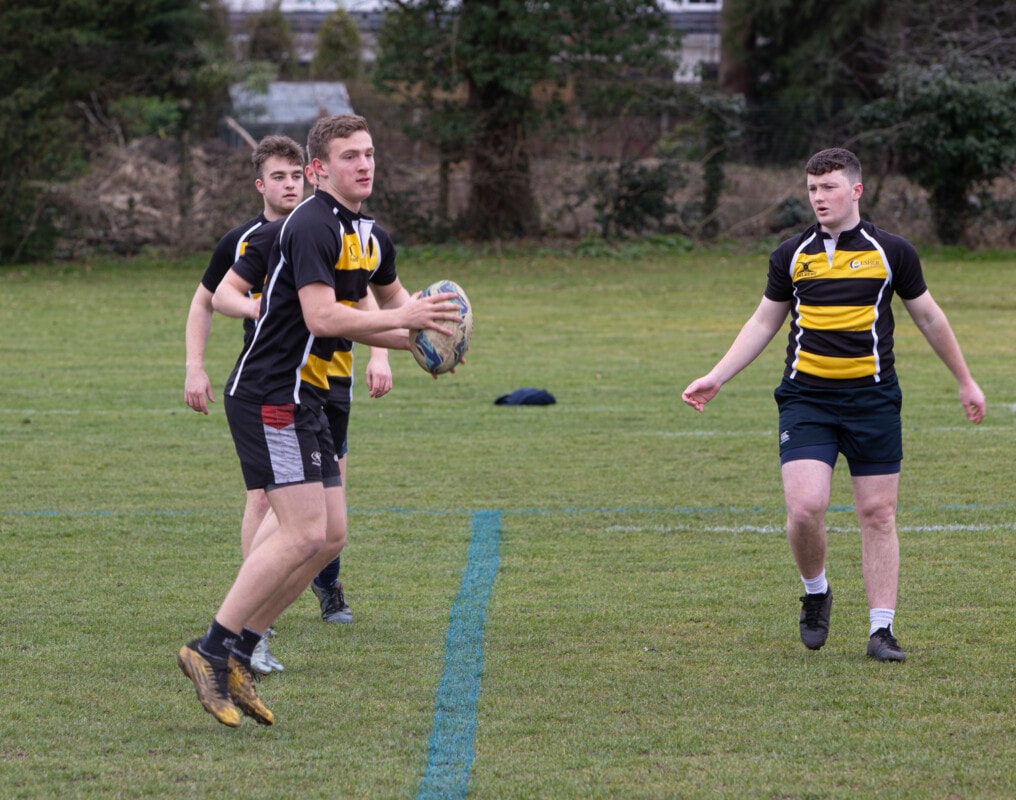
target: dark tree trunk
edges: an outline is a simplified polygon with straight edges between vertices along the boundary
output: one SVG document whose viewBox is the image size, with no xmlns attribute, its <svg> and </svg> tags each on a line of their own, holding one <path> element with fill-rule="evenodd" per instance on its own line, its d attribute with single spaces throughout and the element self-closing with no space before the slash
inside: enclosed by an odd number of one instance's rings
<svg viewBox="0 0 1016 800">
<path fill-rule="evenodd" d="M 959 244 L 966 229 L 971 213 L 971 208 L 967 197 L 968 189 L 965 185 L 935 187 L 929 197 L 932 216 L 937 234 L 942 244 L 953 245 Z"/>
<path fill-rule="evenodd" d="M 471 155 L 471 186 L 469 206 L 469 226 L 474 234 L 481 238 L 515 238 L 539 233 L 539 213 L 531 184 L 530 163 L 525 132 L 520 124 L 508 123 L 504 125 L 489 125 L 481 131 Z"/>
</svg>

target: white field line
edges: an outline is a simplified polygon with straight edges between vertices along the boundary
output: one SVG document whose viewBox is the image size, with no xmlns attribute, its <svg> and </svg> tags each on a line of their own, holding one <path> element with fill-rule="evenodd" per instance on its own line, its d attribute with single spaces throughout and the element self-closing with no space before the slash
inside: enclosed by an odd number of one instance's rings
<svg viewBox="0 0 1016 800">
<path fill-rule="evenodd" d="M 71 417 L 84 415 L 93 416 L 113 416 L 120 417 L 136 415 L 155 415 L 172 414 L 185 412 L 196 413 L 182 403 L 181 406 L 172 408 L 159 408 L 131 407 L 100 409 L 91 408 L 85 409 L 22 409 L 0 408 L 0 415 L 31 417 Z"/>
<path fill-rule="evenodd" d="M 716 533 L 760 533 L 785 534 L 784 526 L 768 525 L 755 526 L 749 525 L 734 526 L 698 525 L 650 525 L 644 526 L 630 525 L 615 525 L 607 528 L 608 532 L 627 533 L 632 532 L 672 533 L 690 531 Z M 958 524 L 936 525 L 905 525 L 897 527 L 900 533 L 965 532 L 1016 531 L 1016 523 L 1011 524 L 966 525 Z M 828 526 L 827 530 L 832 533 L 860 533 L 859 527 Z"/>
</svg>

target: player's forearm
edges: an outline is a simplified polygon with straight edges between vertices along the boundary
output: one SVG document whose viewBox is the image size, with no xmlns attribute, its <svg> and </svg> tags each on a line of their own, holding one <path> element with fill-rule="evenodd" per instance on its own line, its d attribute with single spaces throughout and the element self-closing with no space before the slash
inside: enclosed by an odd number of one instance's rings
<svg viewBox="0 0 1016 800">
<path fill-rule="evenodd" d="M 383 359 L 387 363 L 387 350 L 404 350 L 409 348 L 408 329 L 391 330 L 366 335 L 356 342 L 371 347 L 371 360 L 376 358 Z M 375 312 L 381 309 L 373 291 L 368 291 L 356 306 L 359 310 L 365 312 Z M 395 306 L 389 306 L 389 308 L 397 307 L 400 303 Z"/>
<path fill-rule="evenodd" d="M 752 317 L 746 322 L 725 354 L 710 372 L 710 376 L 721 384 L 725 384 L 756 359 L 765 349 L 775 334 L 771 326 L 760 323 L 756 318 Z"/>
<path fill-rule="evenodd" d="M 972 377 L 963 356 L 961 348 L 945 313 L 931 297 L 929 292 L 907 303 L 908 312 L 932 349 L 954 376 L 961 386 L 972 382 Z"/>
<path fill-rule="evenodd" d="M 402 316 L 398 310 L 363 311 L 333 302 L 328 307 L 308 313 L 306 307 L 304 312 L 305 322 L 309 331 L 317 337 L 340 337 L 371 346 L 385 346 L 383 337 L 402 327 Z"/>
<path fill-rule="evenodd" d="M 204 355 L 212 323 L 212 316 L 211 309 L 206 310 L 193 303 L 187 318 L 185 334 L 185 364 L 187 369 L 204 369 Z"/>
<path fill-rule="evenodd" d="M 367 345 L 374 349 L 383 351 L 394 350 L 409 350 L 409 337 L 407 329 L 399 329 L 366 335 L 361 339 L 354 340 L 359 343 Z"/>
<path fill-rule="evenodd" d="M 395 284 L 378 290 L 378 294 L 375 298 L 375 305 L 380 308 L 387 309 L 395 309 L 405 304 L 410 299 L 411 295 L 399 282 Z"/>
<path fill-rule="evenodd" d="M 213 300 L 213 306 L 215 311 L 228 317 L 246 319 L 256 319 L 259 311 L 259 301 L 253 298 L 249 294 L 240 291 L 234 287 L 224 283 L 216 290 Z"/>
<path fill-rule="evenodd" d="M 922 332 L 935 353 L 951 372 L 961 386 L 971 383 L 973 380 L 957 339 L 944 315 L 926 328 Z"/>
<path fill-rule="evenodd" d="M 357 341 L 365 341 L 364 337 L 406 329 L 420 329 L 449 330 L 451 323 L 459 320 L 459 307 L 451 302 L 449 293 L 434 294 L 424 298 L 411 299 L 397 308 L 374 311 L 365 311 L 336 302 L 333 287 L 321 282 L 314 282 L 299 288 L 299 295 L 304 321 L 309 332 L 316 337 L 341 337 Z"/>
</svg>

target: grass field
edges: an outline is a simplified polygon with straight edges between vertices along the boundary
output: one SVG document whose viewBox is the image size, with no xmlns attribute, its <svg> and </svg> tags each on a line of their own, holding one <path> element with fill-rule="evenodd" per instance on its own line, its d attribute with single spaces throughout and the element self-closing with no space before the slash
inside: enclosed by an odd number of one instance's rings
<svg viewBox="0 0 1016 800">
<path fill-rule="evenodd" d="M 721 248 L 691 252 L 660 242 L 607 255 L 405 249 L 399 273 L 411 289 L 447 276 L 463 284 L 475 305 L 476 327 L 467 367 L 434 383 L 405 353 L 392 354 L 396 388 L 386 399 L 370 400 L 359 385 L 349 436 L 350 537 L 342 572 L 355 624 L 324 625 L 308 592 L 279 620 L 273 650 L 287 668 L 259 686 L 278 723 L 227 730 L 202 711 L 173 657 L 177 647 L 204 630 L 237 570 L 243 488 L 220 400 L 205 418 L 183 404 L 183 325 L 204 259 L 42 266 L 5 271 L 0 328 L 0 797 L 9 798 L 787 798 L 1010 798 L 1016 795 L 1014 529 L 1016 254 L 925 253 L 927 281 L 951 320 L 990 405 L 983 426 L 966 424 L 952 379 L 899 306 L 897 350 L 904 393 L 905 460 L 899 511 L 903 561 L 896 631 L 909 656 L 906 664 L 877 664 L 866 658 L 867 614 L 860 573 L 858 531 L 844 468 L 835 475 L 828 572 L 837 593 L 829 642 L 820 652 L 805 651 L 797 636 L 800 585 L 784 538 L 772 395 L 783 360 L 783 335 L 699 416 L 680 402 L 681 389 L 713 364 L 759 301 L 767 255 Z M 239 350 L 239 324 L 217 317 L 206 362 L 219 391 Z M 551 407 L 497 407 L 493 398 L 522 386 L 546 387 L 559 401 Z"/>
</svg>

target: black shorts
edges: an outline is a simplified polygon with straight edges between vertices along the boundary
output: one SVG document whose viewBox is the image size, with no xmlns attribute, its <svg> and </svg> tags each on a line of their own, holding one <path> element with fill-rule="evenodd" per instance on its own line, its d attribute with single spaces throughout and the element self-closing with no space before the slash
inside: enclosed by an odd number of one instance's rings
<svg viewBox="0 0 1016 800">
<path fill-rule="evenodd" d="M 333 442 L 337 448 L 337 453 L 340 458 L 346 454 L 348 449 L 347 436 L 350 408 L 349 403 L 337 403 L 329 399 L 325 407 L 325 412 L 328 420 Z"/>
<path fill-rule="evenodd" d="M 283 485 L 320 482 L 329 487 L 341 485 L 338 462 L 327 418 L 322 410 L 298 404 L 264 405 L 242 401 L 227 395 L 223 403 L 247 488 L 270 490 Z"/>
<path fill-rule="evenodd" d="M 896 376 L 870 387 L 840 389 L 816 388 L 785 378 L 774 393 L 779 410 L 779 442 L 781 463 L 801 459 L 819 459 L 834 466 L 837 453 L 842 453 L 848 461 L 852 475 L 898 474 L 903 455 L 901 418 L 902 396 Z"/>
</svg>

